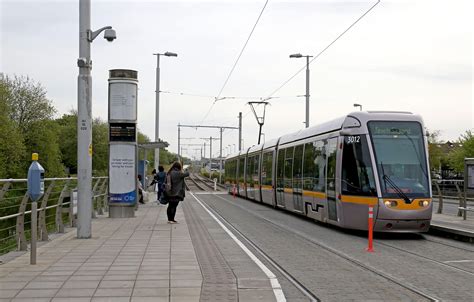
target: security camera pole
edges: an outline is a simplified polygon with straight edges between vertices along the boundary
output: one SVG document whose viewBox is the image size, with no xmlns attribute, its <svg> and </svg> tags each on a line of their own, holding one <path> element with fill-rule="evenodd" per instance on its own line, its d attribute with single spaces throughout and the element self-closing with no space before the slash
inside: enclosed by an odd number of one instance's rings
<svg viewBox="0 0 474 302">
<path fill-rule="evenodd" d="M 91 232 L 92 194 L 92 118 L 91 114 L 92 108 L 92 97 L 91 99 L 92 85 L 91 73 L 92 63 L 90 57 L 90 44 L 102 31 L 106 30 L 104 37 L 110 42 L 115 39 L 115 32 L 109 25 L 93 32 L 90 28 L 91 8 L 90 0 L 79 0 L 79 28 L 80 32 L 79 43 L 79 58 L 77 62 L 79 68 L 78 85 L 78 120 L 77 129 L 78 143 L 77 156 L 78 160 L 77 164 L 78 170 L 78 209 L 77 232 L 77 238 L 91 238 Z"/>
</svg>

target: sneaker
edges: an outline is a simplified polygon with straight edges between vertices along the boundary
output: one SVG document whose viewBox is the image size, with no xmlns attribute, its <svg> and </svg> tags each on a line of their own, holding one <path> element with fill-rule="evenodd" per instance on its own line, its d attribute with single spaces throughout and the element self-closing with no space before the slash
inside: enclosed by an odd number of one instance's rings
<svg viewBox="0 0 474 302">
<path fill-rule="evenodd" d="M 174 223 L 179 223 L 177 221 L 173 220 L 171 221 Z"/>
</svg>

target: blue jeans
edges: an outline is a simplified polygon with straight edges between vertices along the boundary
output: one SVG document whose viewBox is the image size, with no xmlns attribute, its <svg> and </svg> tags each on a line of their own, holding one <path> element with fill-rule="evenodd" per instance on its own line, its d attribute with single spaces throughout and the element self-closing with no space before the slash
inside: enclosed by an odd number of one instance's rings
<svg viewBox="0 0 474 302">
<path fill-rule="evenodd" d="M 163 198 L 164 188 L 164 184 L 159 184 L 158 182 L 158 188 L 157 199 L 158 201 L 161 200 L 162 196 Z"/>
</svg>

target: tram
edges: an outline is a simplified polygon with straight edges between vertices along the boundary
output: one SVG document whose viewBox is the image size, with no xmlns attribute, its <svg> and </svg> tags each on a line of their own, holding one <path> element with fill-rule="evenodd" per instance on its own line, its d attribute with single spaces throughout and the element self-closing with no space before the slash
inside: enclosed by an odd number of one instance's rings
<svg viewBox="0 0 474 302">
<path fill-rule="evenodd" d="M 229 193 L 235 193 L 242 197 L 306 216 L 315 220 L 349 229 L 368 230 L 368 206 L 372 205 L 374 209 L 374 231 L 385 232 L 426 232 L 429 228 L 432 215 L 432 196 L 427 144 L 423 121 L 420 116 L 407 112 L 368 111 L 370 112 L 355 112 L 323 124 L 301 130 L 247 149 L 227 157 L 225 163 L 225 180 Z"/>
</svg>

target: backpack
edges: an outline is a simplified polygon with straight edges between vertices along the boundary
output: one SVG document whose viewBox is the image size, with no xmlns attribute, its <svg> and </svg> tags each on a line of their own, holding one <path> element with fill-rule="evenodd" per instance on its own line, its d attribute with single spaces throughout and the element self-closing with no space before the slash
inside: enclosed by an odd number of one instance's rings
<svg viewBox="0 0 474 302">
<path fill-rule="evenodd" d="M 173 196 L 172 193 L 172 187 L 171 174 L 169 173 L 167 173 L 164 185 L 164 192 L 166 195 L 167 196 Z"/>
</svg>

